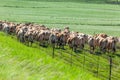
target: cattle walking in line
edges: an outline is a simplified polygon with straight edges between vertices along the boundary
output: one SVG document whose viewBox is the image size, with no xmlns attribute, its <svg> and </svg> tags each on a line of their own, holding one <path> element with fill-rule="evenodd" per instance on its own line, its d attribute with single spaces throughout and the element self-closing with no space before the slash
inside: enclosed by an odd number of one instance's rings
<svg viewBox="0 0 120 80">
<path fill-rule="evenodd" d="M 120 38 L 109 36 L 107 34 L 103 33 L 93 35 L 89 35 L 82 33 L 78 32 L 70 31 L 69 27 L 65 27 L 63 30 L 58 28 L 54 28 L 50 29 L 44 25 L 40 25 L 32 23 L 22 23 L 16 24 L 12 22 L 2 21 L 0 21 L 0 30 L 4 31 L 7 34 L 11 34 L 15 33 L 17 37 L 18 40 L 23 43 L 29 46 L 32 46 L 32 42 L 33 44 L 35 41 L 39 42 L 40 45 L 45 46 L 49 44 L 54 45 L 55 48 L 59 48 L 64 49 L 64 46 L 68 45 L 72 50 L 76 52 L 78 50 L 83 50 L 86 44 L 90 47 L 90 52 L 94 52 L 96 48 L 97 49 L 98 49 L 103 52 L 111 52 L 115 53 L 116 51 L 116 46 L 119 42 L 120 44 Z"/>
<path fill-rule="evenodd" d="M 96 47 L 96 39 L 92 36 L 88 38 L 88 44 L 90 48 L 90 51 L 93 52 L 94 52 L 94 51 Z"/>
<path fill-rule="evenodd" d="M 109 36 L 111 37 L 107 37 L 107 42 L 108 40 L 107 47 L 108 52 L 110 52 L 115 53 L 116 51 L 116 42 L 115 37 Z"/>
</svg>

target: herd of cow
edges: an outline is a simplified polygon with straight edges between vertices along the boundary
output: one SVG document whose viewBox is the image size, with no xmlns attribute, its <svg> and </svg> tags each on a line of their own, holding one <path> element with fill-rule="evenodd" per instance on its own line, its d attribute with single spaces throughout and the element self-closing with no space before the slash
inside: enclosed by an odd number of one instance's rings
<svg viewBox="0 0 120 80">
<path fill-rule="evenodd" d="M 55 45 L 53 46 L 56 48 L 60 48 L 64 49 L 64 46 L 67 45 L 74 51 L 79 50 L 85 49 L 84 48 L 85 44 L 88 44 L 90 48 L 90 51 L 93 51 L 93 53 L 96 48 L 97 48 L 103 52 L 115 52 L 116 50 L 116 45 L 118 41 L 119 43 L 119 38 L 110 36 L 106 35 L 108 34 L 103 33 L 91 35 L 88 35 L 83 33 L 70 31 L 69 28 L 70 27 L 66 27 L 62 30 L 57 28 L 53 28 L 51 29 L 43 25 L 41 25 L 30 23 L 21 23 L 17 24 L 12 22 L 2 21 L 0 21 L 0 30 L 5 32 L 7 34 L 14 34 L 16 35 L 18 40 L 21 42 L 26 44 L 27 45 L 32 46 L 32 43 L 36 41 L 40 43 L 40 45 L 45 46 L 47 44 Z"/>
</svg>

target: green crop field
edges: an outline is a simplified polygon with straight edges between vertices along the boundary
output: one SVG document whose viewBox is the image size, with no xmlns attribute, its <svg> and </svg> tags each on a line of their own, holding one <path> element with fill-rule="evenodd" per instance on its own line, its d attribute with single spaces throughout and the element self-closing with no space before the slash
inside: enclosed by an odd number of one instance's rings
<svg viewBox="0 0 120 80">
<path fill-rule="evenodd" d="M 63 28 L 67 26 L 69 26 L 72 32 L 73 31 L 77 31 L 82 32 L 87 34 L 102 33 L 106 33 L 109 35 L 116 36 L 120 36 L 120 6 L 117 4 L 109 4 L 107 3 L 115 2 L 115 0 L 90 0 L 92 1 L 86 0 L 0 0 L 0 20 L 5 20 L 14 22 L 18 23 L 31 22 L 41 24 L 43 24 L 48 27 L 52 28 L 56 27 L 57 28 Z M 4 33 L 0 32 L 0 80 L 100 80 L 98 79 L 104 80 L 108 79 L 109 67 L 109 63 L 108 59 L 104 58 L 107 55 L 102 55 L 100 58 L 100 65 L 99 74 L 101 74 L 106 77 L 104 78 L 100 78 L 102 77 L 96 75 L 96 71 L 97 59 L 98 56 L 89 54 L 89 53 L 84 51 L 79 54 L 72 52 L 74 56 L 72 57 L 74 64 L 82 66 L 80 67 L 74 65 L 72 67 L 70 62 L 71 56 L 64 51 L 66 50 L 59 50 L 59 49 L 55 51 L 55 59 L 52 59 L 51 54 L 52 54 L 52 50 L 50 47 L 46 48 L 40 47 L 36 44 L 38 43 L 33 44 L 33 47 L 28 47 L 18 42 L 14 37 L 15 36 L 6 36 Z M 118 66 L 113 66 L 112 72 L 113 73 L 111 74 L 116 76 L 112 80 L 116 80 L 120 78 L 119 71 L 120 73 L 120 54 L 118 49 L 117 52 L 113 59 L 114 64 Z M 85 62 L 86 69 L 83 69 L 83 64 L 84 52 L 86 56 L 86 60 L 91 61 L 91 63 L 87 62 Z M 70 51 L 66 46 L 68 52 L 71 53 L 71 49 Z M 74 57 L 79 56 L 78 60 Z M 59 54 L 61 52 L 62 56 Z M 88 47 L 85 48 L 88 49 Z"/>
<path fill-rule="evenodd" d="M 97 33 L 106 33 L 110 35 L 117 36 L 119 36 L 120 32 L 120 27 L 119 29 L 120 23 L 120 7 L 119 5 L 109 4 L 97 4 L 93 3 L 89 4 L 90 3 L 71 2 L 46 2 L 47 0 L 45 2 L 41 2 L 41 0 L 32 1 L 32 0 L 28 1 L 30 0 L 3 0 L 5 1 L 0 0 L 1 4 L 0 5 L 0 19 L 3 20 L 7 20 L 15 22 L 33 22 L 46 25 L 46 26 L 51 27 L 58 27 L 62 28 L 66 26 L 69 26 L 71 29 L 72 30 L 86 33 L 93 34 L 94 32 Z"/>
</svg>

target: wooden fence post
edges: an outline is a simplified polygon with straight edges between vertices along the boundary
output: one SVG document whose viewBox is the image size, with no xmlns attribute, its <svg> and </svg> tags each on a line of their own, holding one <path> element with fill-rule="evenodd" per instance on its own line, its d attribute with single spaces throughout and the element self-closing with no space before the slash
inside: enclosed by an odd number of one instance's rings
<svg viewBox="0 0 120 80">
<path fill-rule="evenodd" d="M 109 80 L 111 80 L 112 70 L 112 56 L 110 54 L 109 59 Z"/>
<path fill-rule="evenodd" d="M 72 50 L 71 52 L 71 67 L 72 65 Z"/>
<path fill-rule="evenodd" d="M 83 68 L 84 70 L 85 62 L 85 53 L 84 51 L 84 57 L 83 64 Z"/>
<path fill-rule="evenodd" d="M 53 47 L 52 58 L 54 58 L 54 53 L 55 45 L 53 43 Z"/>
<path fill-rule="evenodd" d="M 60 49 L 60 54 L 62 59 L 62 51 L 61 50 L 63 49 Z"/>
<path fill-rule="evenodd" d="M 98 54 L 97 61 L 97 76 L 98 78 L 99 68 L 99 63 L 100 59 Z"/>
</svg>

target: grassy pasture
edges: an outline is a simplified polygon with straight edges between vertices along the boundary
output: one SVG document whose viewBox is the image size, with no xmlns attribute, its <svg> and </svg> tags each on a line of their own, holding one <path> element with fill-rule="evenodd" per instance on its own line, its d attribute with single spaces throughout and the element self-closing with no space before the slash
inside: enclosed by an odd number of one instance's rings
<svg viewBox="0 0 120 80">
<path fill-rule="evenodd" d="M 89 3 L 81 2 L 52 2 L 42 1 L 17 0 L 0 0 L 1 4 L 0 5 L 0 19 L 2 20 L 6 20 L 16 22 L 33 22 L 41 24 L 44 24 L 49 27 L 54 28 L 52 27 L 57 27 L 62 28 L 66 26 L 69 26 L 71 30 L 76 31 L 77 31 L 89 34 L 98 33 L 103 33 L 103 32 L 113 36 L 119 36 L 120 32 L 120 6 L 116 5 L 104 4 Z M 0 66 L 0 78 L 4 80 L 9 80 L 7 79 L 13 80 L 17 79 L 18 80 L 25 79 L 34 80 L 39 79 L 43 79 L 47 80 L 49 79 L 53 80 L 60 79 L 68 80 L 69 77 L 72 80 L 97 80 L 94 77 L 86 72 L 82 71 L 82 68 L 75 67 L 75 66 L 71 67 L 67 64 L 62 63 L 60 55 L 59 55 L 60 51 L 56 49 L 56 56 L 58 56 L 54 61 L 51 57 L 52 56 L 48 56 L 48 54 L 51 54 L 51 48 L 47 48 L 38 47 L 35 43 L 33 47 L 37 47 L 38 48 L 33 48 L 27 47 L 22 44 L 18 43 L 16 40 L 6 36 L 2 33 L 0 33 L 0 50 L 1 48 L 0 57 L 1 55 L 0 61 L 1 65 Z M 87 55 L 86 59 L 90 62 L 95 63 L 97 59 L 97 55 L 92 55 L 87 52 L 82 51 L 81 54 L 77 54 L 80 56 L 78 62 L 75 57 L 73 60 L 76 65 L 82 63 L 83 57 L 83 52 Z M 104 69 L 105 70 L 100 69 L 100 71 L 105 77 L 109 75 L 108 74 L 109 67 L 104 67 L 102 66 L 108 65 L 108 59 L 106 59 L 102 57 L 100 57 L 101 62 L 101 66 L 99 67 Z M 120 70 L 119 68 L 120 64 L 119 56 L 115 56 L 114 59 L 115 64 L 119 65 L 113 68 L 113 74 L 117 76 L 117 80 L 120 75 L 118 73 Z M 63 57 L 62 61 L 66 61 L 66 59 L 68 64 L 70 58 L 70 55 L 67 54 L 62 50 Z M 86 66 L 90 68 L 91 68 L 92 71 L 96 70 L 96 68 L 92 66 L 97 64 L 91 64 L 88 62 L 86 62 Z M 116 54 L 119 55 L 119 49 Z M 70 49 L 66 51 L 70 52 Z M 73 55 L 77 55 L 74 52 Z M 93 60 L 90 58 L 93 57 Z M 51 75 L 55 74 L 55 76 Z M 101 55 L 104 56 L 106 55 Z M 64 58 L 67 57 L 69 58 Z M 58 71 L 57 73 L 55 72 Z"/>
<path fill-rule="evenodd" d="M 103 33 L 103 32 L 113 36 L 119 36 L 120 32 L 120 27 L 119 29 L 120 23 L 120 7 L 119 5 L 101 4 L 95 4 L 83 3 L 77 2 L 79 3 L 69 2 L 51 2 L 31 1 L 27 1 L 21 0 L 23 1 L 13 0 L 7 0 L 3 1 L 1 0 L 0 9 L 0 19 L 3 20 L 7 20 L 17 22 L 33 22 L 41 24 L 44 24 L 49 27 L 58 27 L 62 28 L 66 26 L 68 26 L 72 29 L 71 30 L 83 32 L 88 34 L 99 33 Z"/>
<path fill-rule="evenodd" d="M 9 37 L 4 34 L 5 33 L 0 32 L 0 80 L 72 80 L 76 79 L 77 80 L 100 80 L 94 77 L 95 76 L 90 75 L 90 73 L 85 70 L 79 68 L 74 66 L 72 67 L 69 65 L 62 62 L 59 58 L 54 59 L 50 56 L 47 55 L 52 53 L 49 52 L 47 54 L 44 50 L 40 50 L 44 48 L 41 47 L 37 48 L 33 48 L 36 46 L 35 44 L 33 45 L 34 47 L 28 47 L 20 43 L 14 38 L 10 36 Z"/>
</svg>

